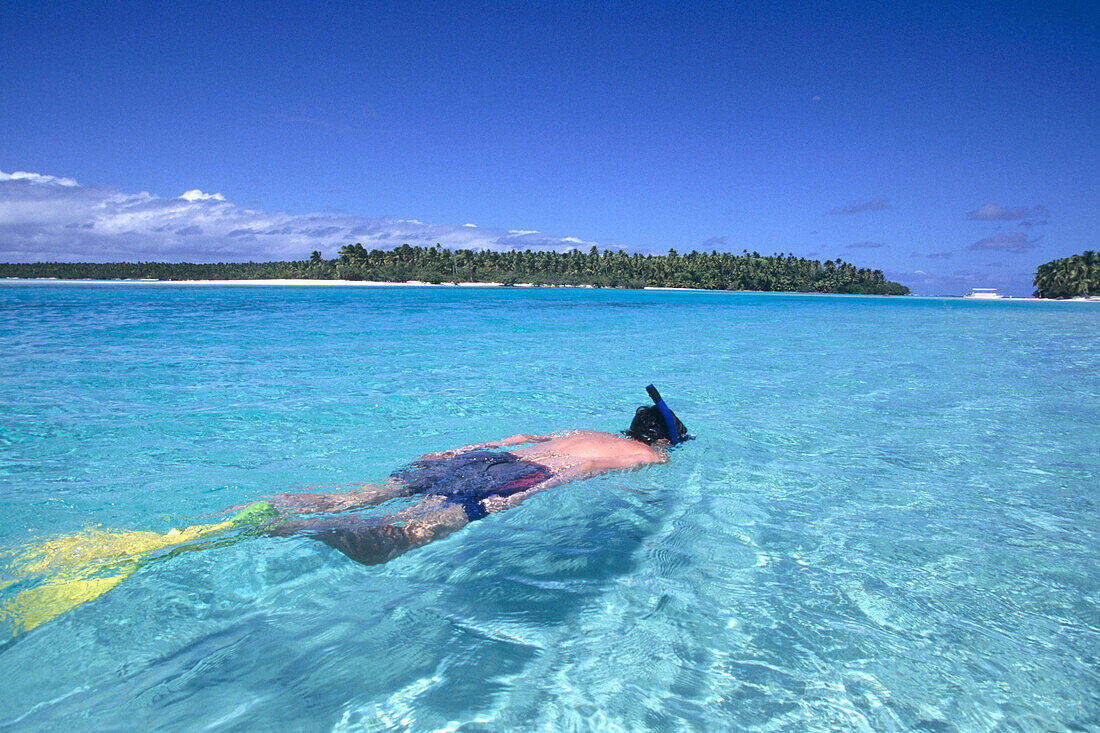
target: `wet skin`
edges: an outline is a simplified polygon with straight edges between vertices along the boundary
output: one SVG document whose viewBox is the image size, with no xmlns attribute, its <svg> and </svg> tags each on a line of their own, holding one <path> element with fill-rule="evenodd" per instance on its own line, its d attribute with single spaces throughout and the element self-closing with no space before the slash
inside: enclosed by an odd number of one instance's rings
<svg viewBox="0 0 1100 733">
<path fill-rule="evenodd" d="M 399 481 L 391 480 L 382 484 L 366 484 L 345 492 L 301 494 L 279 494 L 268 497 L 277 508 L 286 514 L 324 513 L 330 516 L 284 520 L 271 528 L 271 534 L 284 535 L 303 533 L 321 540 L 362 564 L 376 564 L 450 534 L 466 525 L 469 521 L 463 508 L 439 496 L 426 496 L 415 505 L 387 517 L 366 517 L 359 515 L 335 516 L 328 514 L 375 504 L 412 494 Z M 502 440 L 472 444 L 456 449 L 421 456 L 421 460 L 442 459 L 471 451 L 526 446 L 509 451 L 522 459 L 548 467 L 551 477 L 523 491 L 506 496 L 491 495 L 480 502 L 486 512 L 495 513 L 513 507 L 538 491 L 609 472 L 631 470 L 668 460 L 661 441 L 653 448 L 641 442 L 609 433 L 578 430 L 544 435 L 518 434 Z"/>
</svg>

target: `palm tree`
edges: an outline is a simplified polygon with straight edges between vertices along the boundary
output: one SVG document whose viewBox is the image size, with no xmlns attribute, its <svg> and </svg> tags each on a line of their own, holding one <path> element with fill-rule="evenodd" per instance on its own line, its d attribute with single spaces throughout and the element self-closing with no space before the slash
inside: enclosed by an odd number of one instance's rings
<svg viewBox="0 0 1100 733">
<path fill-rule="evenodd" d="M 1082 289 L 1080 295 L 1087 296 L 1094 294 L 1100 294 L 1100 254 L 1094 251 L 1089 250 L 1084 252 L 1081 256 L 1083 264 L 1083 276 L 1081 282 Z"/>
<path fill-rule="evenodd" d="M 1087 251 L 1082 254 L 1056 260 L 1038 265 L 1034 279 L 1035 295 L 1042 298 L 1086 297 L 1092 295 L 1100 294 L 1100 255 L 1093 251 Z"/>
</svg>

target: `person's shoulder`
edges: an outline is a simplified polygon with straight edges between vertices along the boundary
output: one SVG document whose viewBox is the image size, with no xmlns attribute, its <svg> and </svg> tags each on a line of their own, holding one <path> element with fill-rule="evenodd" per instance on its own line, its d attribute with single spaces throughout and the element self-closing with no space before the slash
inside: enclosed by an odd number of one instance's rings
<svg viewBox="0 0 1100 733">
<path fill-rule="evenodd" d="M 639 441 L 621 435 L 608 433 L 600 433 L 614 448 L 615 453 L 623 457 L 627 457 L 642 464 L 666 462 L 667 457 L 664 452 Z"/>
<path fill-rule="evenodd" d="M 647 447 L 642 444 L 618 434 L 600 431 L 582 430 L 572 431 L 569 437 L 578 439 L 593 443 L 599 443 L 604 445 L 613 446 L 619 450 L 630 450 L 632 446 Z"/>
<path fill-rule="evenodd" d="M 581 429 L 574 429 L 572 430 L 562 430 L 551 434 L 551 440 L 556 443 L 603 442 L 614 440 L 618 440 L 619 436 L 610 433 Z"/>
<path fill-rule="evenodd" d="M 569 435 L 573 436 L 603 439 L 609 439 L 618 440 L 623 439 L 619 435 L 612 433 L 600 431 L 586 430 L 577 430 L 573 431 L 570 431 Z"/>
<path fill-rule="evenodd" d="M 636 441 L 630 441 L 636 444 L 636 454 L 640 457 L 644 459 L 646 463 L 664 463 L 668 461 L 668 455 L 664 451 Z"/>
</svg>

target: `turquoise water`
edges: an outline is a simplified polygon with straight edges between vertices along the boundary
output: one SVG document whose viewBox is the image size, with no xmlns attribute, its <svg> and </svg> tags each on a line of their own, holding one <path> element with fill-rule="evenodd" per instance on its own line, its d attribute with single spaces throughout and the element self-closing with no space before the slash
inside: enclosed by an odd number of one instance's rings
<svg viewBox="0 0 1100 733">
<path fill-rule="evenodd" d="M 260 538 L 172 556 L 145 566 L 113 590 L 0 646 L 0 728 L 46 730 L 159 728 L 173 730 L 1080 730 L 1100 727 L 1100 307 L 1090 304 L 757 294 L 567 290 L 20 284 L 0 284 L 0 547 L 20 546 L 85 527 L 167 531 L 266 493 L 379 478 L 421 453 L 511 434 L 569 428 L 622 429 L 652 379 L 697 438 L 663 466 L 559 487 L 382 566 L 365 567 L 308 538 Z"/>
</svg>

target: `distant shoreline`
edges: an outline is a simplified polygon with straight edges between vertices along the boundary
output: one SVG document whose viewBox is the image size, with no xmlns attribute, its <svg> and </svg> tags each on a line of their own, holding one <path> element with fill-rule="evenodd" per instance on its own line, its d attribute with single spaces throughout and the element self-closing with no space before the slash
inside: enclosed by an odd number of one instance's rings
<svg viewBox="0 0 1100 733">
<path fill-rule="evenodd" d="M 161 280 L 155 279 L 95 279 L 73 278 L 0 278 L 0 282 L 28 282 L 119 284 L 150 285 L 186 285 L 281 286 L 320 286 L 383 287 L 505 287 L 504 283 L 496 282 L 454 282 L 432 283 L 416 280 L 401 282 L 329 279 L 300 279 L 296 278 L 270 279 Z M 595 288 L 590 285 L 552 285 L 536 286 L 531 283 L 516 283 L 513 287 L 540 287 Z"/>
<path fill-rule="evenodd" d="M 490 288 L 505 287 L 538 288 L 599 289 L 624 290 L 635 289 L 659 291 L 706 292 L 774 292 L 769 291 L 729 290 L 659 286 L 645 286 L 641 288 L 607 288 L 586 284 L 552 284 L 516 283 L 508 286 L 500 282 L 450 282 L 432 283 L 415 280 L 400 282 L 327 279 L 305 279 L 293 278 L 271 279 L 164 280 L 152 279 L 96 279 L 74 278 L 0 278 L 0 282 L 34 282 L 111 284 L 182 285 L 281 286 L 297 286 L 406 287 L 485 287 Z M 801 294 L 833 294 L 807 292 Z M 798 293 L 803 291 L 773 291 Z"/>
<path fill-rule="evenodd" d="M 859 267 L 839 260 L 822 262 L 786 255 L 774 255 L 691 252 L 681 256 L 672 248 L 667 255 L 599 251 L 595 246 L 587 253 L 574 249 L 568 252 L 526 250 L 490 251 L 402 245 L 389 250 L 368 250 L 359 243 L 342 247 L 337 258 L 327 259 L 315 250 L 308 260 L 251 262 L 46 262 L 0 263 L 0 277 L 123 280 L 216 281 L 229 286 L 243 280 L 262 280 L 271 286 L 290 279 L 298 286 L 314 279 L 347 286 L 349 280 L 366 286 L 448 284 L 459 287 L 546 286 L 598 287 L 635 289 L 650 286 L 692 289 L 832 292 L 859 294 L 909 294 L 909 287 L 885 279 L 883 271 Z"/>
<path fill-rule="evenodd" d="M 645 286 L 641 288 L 627 288 L 605 287 L 587 284 L 550 284 L 516 283 L 509 285 L 499 282 L 450 282 L 432 283 L 414 280 L 400 282 L 355 280 L 290 278 L 274 279 L 234 279 L 188 280 L 59 278 L 0 278 L 0 284 L 7 282 L 38 283 L 146 285 L 182 285 L 197 286 L 216 285 L 239 286 L 294 286 L 383 287 L 387 288 L 408 287 L 451 288 L 455 287 L 478 288 L 501 288 L 510 287 L 523 288 L 635 290 L 712 293 L 763 293 L 817 295 L 881 295 L 877 294 L 855 294 L 799 291 L 770 291 L 732 290 L 662 286 Z"/>
<path fill-rule="evenodd" d="M 787 291 L 722 290 L 715 289 L 650 286 L 639 288 L 602 288 L 598 286 L 583 284 L 573 285 L 518 283 L 508 286 L 499 282 L 452 282 L 432 283 L 414 280 L 402 282 L 328 279 L 275 279 L 189 280 L 56 278 L 0 278 L 0 285 L 7 283 L 117 284 L 122 285 L 243 286 L 366 287 L 394 288 L 399 287 L 454 288 L 503 288 L 507 287 L 526 288 L 599 289 L 617 290 L 637 289 L 651 291 L 693 292 L 704 293 L 746 293 L 800 295 L 836 295 L 862 297 L 951 298 L 964 299 L 964 295 L 936 295 L 914 294 L 903 296 L 890 296 L 878 294 L 857 294 Z M 993 302 L 1016 301 L 1041 302 L 1085 302 L 1100 303 L 1100 297 L 1057 299 L 1038 298 L 1026 296 L 1008 296 Z"/>
</svg>

